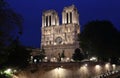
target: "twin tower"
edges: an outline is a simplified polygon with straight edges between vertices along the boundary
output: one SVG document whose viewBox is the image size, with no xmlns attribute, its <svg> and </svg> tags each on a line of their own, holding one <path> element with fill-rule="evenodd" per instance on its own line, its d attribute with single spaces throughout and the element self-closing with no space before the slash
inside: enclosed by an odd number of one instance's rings
<svg viewBox="0 0 120 78">
<path fill-rule="evenodd" d="M 79 47 L 79 44 L 77 40 L 78 34 L 79 32 L 80 34 L 80 31 L 79 16 L 77 8 L 73 5 L 72 6 L 64 7 L 63 11 L 62 12 L 62 23 L 60 26 L 59 22 L 59 18 L 58 13 L 54 10 L 48 10 L 43 12 L 42 17 L 42 29 L 41 27 L 42 34 L 41 41 L 41 45 L 45 50 L 45 52 L 48 58 L 52 61 L 56 61 L 63 52 L 66 57 L 66 59 L 70 59 L 71 58 L 73 53 L 75 49 Z"/>
<path fill-rule="evenodd" d="M 72 6 L 66 7 L 63 9 L 62 16 L 62 24 L 70 24 L 71 23 L 80 25 L 79 24 L 79 15 L 77 10 L 75 6 L 73 4 Z M 59 18 L 58 13 L 54 10 L 46 10 L 48 11 L 44 11 L 42 15 L 42 27 L 55 26 L 59 26 Z"/>
</svg>

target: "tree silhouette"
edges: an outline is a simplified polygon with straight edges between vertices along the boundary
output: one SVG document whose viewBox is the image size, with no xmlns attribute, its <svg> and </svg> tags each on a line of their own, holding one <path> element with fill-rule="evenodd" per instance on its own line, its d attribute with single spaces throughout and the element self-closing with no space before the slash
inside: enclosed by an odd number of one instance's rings
<svg viewBox="0 0 120 78">
<path fill-rule="evenodd" d="M 43 62 L 43 58 L 44 59 L 46 55 L 45 56 L 45 52 L 44 48 L 42 48 L 39 53 L 39 54 L 33 57 L 33 59 L 36 59 L 37 64 L 39 62 Z"/>
<path fill-rule="evenodd" d="M 22 34 L 22 17 L 11 9 L 7 3 L 3 0 L 0 0 L 0 64 L 4 63 L 7 58 L 8 54 L 9 54 L 8 51 L 6 51 L 9 46 L 13 40 L 15 40 L 17 36 L 20 36 L 18 35 Z"/>
<path fill-rule="evenodd" d="M 42 62 L 43 60 L 44 59 L 46 55 L 45 56 L 45 52 L 44 48 L 42 48 L 39 55 L 39 58 Z"/>
<path fill-rule="evenodd" d="M 75 51 L 72 57 L 74 59 L 72 60 L 79 61 L 80 61 L 84 59 L 84 55 L 83 54 L 79 48 L 75 49 Z"/>
<path fill-rule="evenodd" d="M 119 57 L 120 55 L 119 56 L 120 48 L 119 50 L 120 44 L 120 36 L 118 31 L 114 28 L 113 24 L 109 21 L 104 21 L 106 20 L 101 21 L 95 20 L 97 21 L 93 21 L 89 22 L 85 25 L 83 30 L 79 36 L 80 46 L 82 47 L 83 51 L 88 52 L 90 56 L 91 55 L 95 55 L 96 57 L 96 55 L 103 58 L 115 57 Z"/>
<path fill-rule="evenodd" d="M 28 66 L 29 62 L 30 54 L 31 50 L 27 49 L 25 46 L 21 45 L 18 38 L 14 40 L 10 46 L 8 51 L 9 51 L 8 59 L 7 60 L 5 64 L 9 66 L 15 67 L 18 68 L 24 68 Z"/>
</svg>

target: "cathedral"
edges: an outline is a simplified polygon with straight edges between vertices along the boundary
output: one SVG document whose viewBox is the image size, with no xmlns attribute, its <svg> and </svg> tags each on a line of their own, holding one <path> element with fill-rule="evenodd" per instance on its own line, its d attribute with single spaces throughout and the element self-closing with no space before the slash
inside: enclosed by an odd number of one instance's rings
<svg viewBox="0 0 120 78">
<path fill-rule="evenodd" d="M 73 53 L 76 48 L 79 48 L 78 35 L 80 32 L 79 16 L 77 8 L 73 5 L 72 6 L 64 7 L 64 8 L 62 12 L 62 24 L 59 24 L 59 18 L 58 13 L 54 10 L 47 10 L 42 13 L 42 19 L 41 36 L 41 47 L 44 48 L 45 52 L 46 55 L 48 59 L 55 60 L 60 57 L 61 54 L 64 53 L 65 58 L 69 59 L 72 58 Z"/>
</svg>

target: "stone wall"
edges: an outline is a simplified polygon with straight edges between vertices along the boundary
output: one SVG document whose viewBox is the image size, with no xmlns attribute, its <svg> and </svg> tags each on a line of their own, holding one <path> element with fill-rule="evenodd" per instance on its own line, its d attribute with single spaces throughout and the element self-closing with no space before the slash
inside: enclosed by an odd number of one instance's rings
<svg viewBox="0 0 120 78">
<path fill-rule="evenodd" d="M 89 62 L 83 62 L 78 63 L 45 63 L 35 64 L 30 66 L 26 69 L 23 71 L 22 71 L 15 75 L 19 78 L 90 78 L 101 74 L 109 71 L 116 70 L 114 69 L 113 69 L 112 65 L 108 63 L 107 64 L 103 63 Z"/>
<path fill-rule="evenodd" d="M 77 46 L 74 44 L 66 44 L 64 45 L 59 45 L 53 46 L 55 45 L 47 46 L 44 47 L 46 56 L 49 58 L 56 57 L 54 58 L 59 58 L 59 54 L 58 56 L 59 52 L 61 54 L 63 51 L 66 57 L 67 59 L 67 57 L 72 58 L 72 56 L 75 50 L 78 46 Z"/>
</svg>

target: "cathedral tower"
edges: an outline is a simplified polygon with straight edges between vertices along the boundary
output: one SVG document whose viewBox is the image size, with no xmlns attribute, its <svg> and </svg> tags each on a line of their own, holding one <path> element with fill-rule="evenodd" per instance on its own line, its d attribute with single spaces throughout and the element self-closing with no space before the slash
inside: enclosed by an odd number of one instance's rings
<svg viewBox="0 0 120 78">
<path fill-rule="evenodd" d="M 42 15 L 42 27 L 46 27 L 50 26 L 59 25 L 59 18 L 57 12 L 54 10 L 47 10 L 49 11 L 44 11 Z"/>
<path fill-rule="evenodd" d="M 41 31 L 42 29 L 41 45 L 45 50 L 47 56 L 50 60 L 54 60 L 59 59 L 60 56 L 63 52 L 67 59 L 69 58 L 69 59 L 71 58 L 73 53 L 76 48 L 79 48 L 79 44 L 77 40 L 78 33 L 80 33 L 80 32 L 79 15 L 77 10 L 75 6 L 73 5 L 71 6 L 66 7 L 63 9 L 62 16 L 62 23 L 63 24 L 59 25 L 59 20 L 58 13 L 54 10 L 48 10 L 43 12 L 42 17 L 42 26 Z"/>
<path fill-rule="evenodd" d="M 73 4 L 72 6 L 66 7 L 63 9 L 62 16 L 62 24 L 70 24 L 71 23 L 80 25 L 79 24 L 79 15 L 77 10 L 75 6 Z"/>
</svg>

